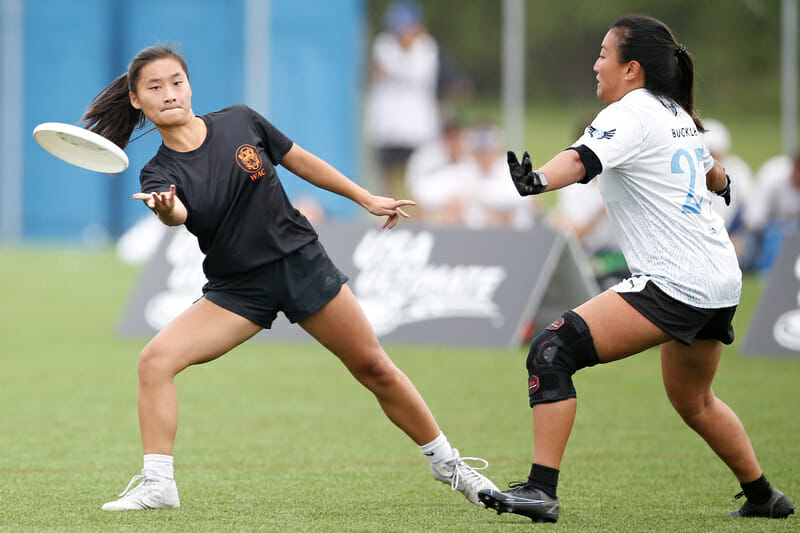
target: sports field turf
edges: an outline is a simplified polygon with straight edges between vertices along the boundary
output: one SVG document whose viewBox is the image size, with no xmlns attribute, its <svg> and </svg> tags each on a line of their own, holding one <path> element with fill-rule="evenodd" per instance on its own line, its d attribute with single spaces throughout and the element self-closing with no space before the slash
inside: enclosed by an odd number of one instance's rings
<svg viewBox="0 0 800 533">
<path fill-rule="evenodd" d="M 288 344 L 248 343 L 212 364 L 191 368 L 177 378 L 182 410 L 175 458 L 182 506 L 179 510 L 119 513 L 102 512 L 99 505 L 115 497 L 142 466 L 135 405 L 137 354 L 147 339 L 120 339 L 113 332 L 139 270 L 120 263 L 111 252 L 0 247 L 0 531 L 526 531 L 534 529 L 577 531 L 797 531 L 800 527 L 798 515 L 783 521 L 727 519 L 724 515 L 742 503 L 730 501 L 739 488 L 732 475 L 671 409 L 661 386 L 658 356 L 654 350 L 619 363 L 587 370 L 576 376 L 580 408 L 561 474 L 562 515 L 557 525 L 535 525 L 522 517 L 480 510 L 430 476 L 427 463 L 410 440 L 388 422 L 372 398 L 325 349 L 311 343 Z M 525 349 L 505 350 L 386 346 L 395 361 L 416 383 L 454 445 L 465 455 L 483 456 L 492 463 L 486 473 L 500 486 L 527 475 L 532 440 L 524 370 Z M 714 389 L 742 417 L 770 481 L 800 504 L 800 359 L 741 358 L 734 344 L 724 355 Z M 748 278 L 736 326 L 741 340 L 761 290 L 760 282 Z"/>
</svg>

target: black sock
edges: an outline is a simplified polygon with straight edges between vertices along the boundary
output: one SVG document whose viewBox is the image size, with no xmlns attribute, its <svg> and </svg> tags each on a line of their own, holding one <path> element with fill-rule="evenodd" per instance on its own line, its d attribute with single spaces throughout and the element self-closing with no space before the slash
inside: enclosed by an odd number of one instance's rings
<svg viewBox="0 0 800 533">
<path fill-rule="evenodd" d="M 529 485 L 543 491 L 553 498 L 557 497 L 556 491 L 558 482 L 559 470 L 533 463 L 528 480 Z"/>
<path fill-rule="evenodd" d="M 769 483 L 763 474 L 759 478 L 754 481 L 740 484 L 745 495 L 750 502 L 757 505 L 762 504 L 768 501 L 772 493 L 772 489 Z"/>
</svg>

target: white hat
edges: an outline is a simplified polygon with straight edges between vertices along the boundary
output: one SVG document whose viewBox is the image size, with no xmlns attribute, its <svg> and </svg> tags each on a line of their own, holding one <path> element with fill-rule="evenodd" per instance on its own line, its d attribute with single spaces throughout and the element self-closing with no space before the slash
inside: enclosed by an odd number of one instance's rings
<svg viewBox="0 0 800 533">
<path fill-rule="evenodd" d="M 719 121 L 712 119 L 703 119 L 703 125 L 706 130 L 703 136 L 706 147 L 710 152 L 718 154 L 725 154 L 729 153 L 731 146 L 731 139 L 728 129 Z"/>
</svg>

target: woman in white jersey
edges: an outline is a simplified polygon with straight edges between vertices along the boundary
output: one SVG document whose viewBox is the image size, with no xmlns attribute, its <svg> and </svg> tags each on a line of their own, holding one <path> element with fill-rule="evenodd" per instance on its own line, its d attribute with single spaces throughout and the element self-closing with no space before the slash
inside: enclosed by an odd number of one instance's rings
<svg viewBox="0 0 800 533">
<path fill-rule="evenodd" d="M 521 163 L 509 152 L 511 176 L 521 195 L 537 194 L 597 178 L 609 216 L 633 276 L 565 314 L 533 339 L 527 361 L 530 402 L 534 421 L 534 459 L 528 482 L 511 484 L 508 491 L 481 490 L 478 495 L 488 508 L 524 515 L 535 521 L 557 521 L 560 506 L 556 493 L 559 468 L 575 416 L 576 394 L 571 377 L 580 368 L 622 359 L 659 344 L 663 378 L 669 400 L 685 422 L 701 436 L 737 477 L 747 501 L 730 516 L 786 517 L 794 511 L 791 500 L 768 484 L 737 414 L 714 395 L 711 385 L 724 345 L 733 342 L 732 318 L 740 298 L 741 276 L 735 252 L 721 218 L 711 210 L 709 191 L 730 198 L 730 178 L 703 146 L 703 126 L 693 106 L 693 60 L 662 22 L 646 16 L 625 16 L 616 20 L 603 40 L 595 67 L 598 97 L 607 107 L 601 111 L 578 141 L 534 172 L 527 151 Z"/>
</svg>

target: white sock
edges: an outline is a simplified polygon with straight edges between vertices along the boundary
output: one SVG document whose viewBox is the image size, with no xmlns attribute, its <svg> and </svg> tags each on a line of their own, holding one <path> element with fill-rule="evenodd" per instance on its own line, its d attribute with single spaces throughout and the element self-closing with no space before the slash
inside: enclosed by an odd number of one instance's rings
<svg viewBox="0 0 800 533">
<path fill-rule="evenodd" d="M 456 457 L 456 453 L 451 446 L 443 432 L 440 432 L 439 436 L 431 442 L 419 447 L 423 454 L 429 461 L 432 464 L 437 464 L 450 461 Z"/>
<path fill-rule="evenodd" d="M 174 479 L 173 456 L 169 455 L 153 454 L 145 454 L 144 459 L 143 474 L 145 478 L 150 477 L 162 477 L 170 479 Z"/>
</svg>

